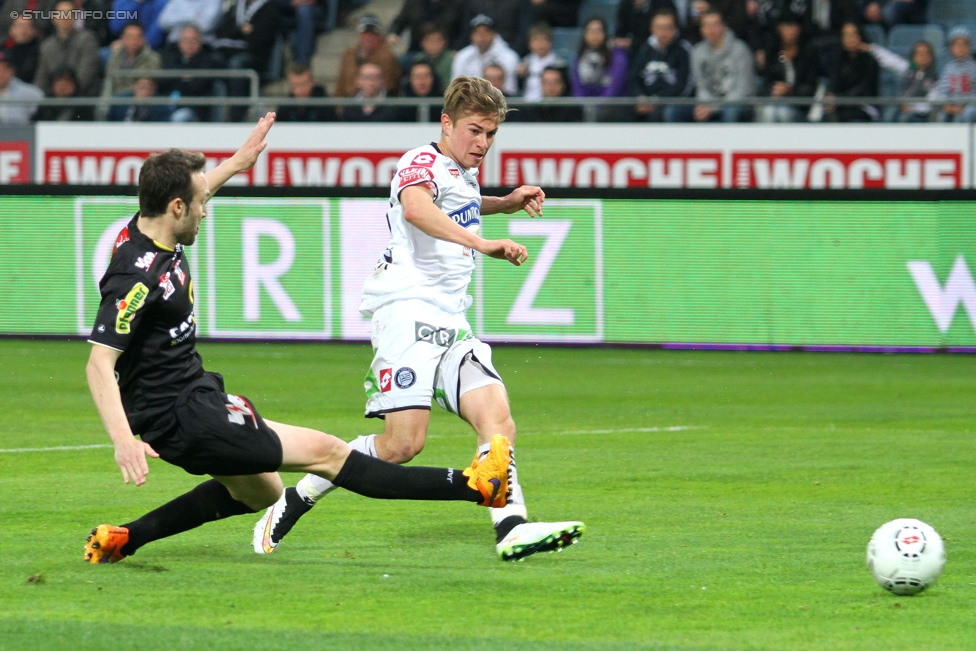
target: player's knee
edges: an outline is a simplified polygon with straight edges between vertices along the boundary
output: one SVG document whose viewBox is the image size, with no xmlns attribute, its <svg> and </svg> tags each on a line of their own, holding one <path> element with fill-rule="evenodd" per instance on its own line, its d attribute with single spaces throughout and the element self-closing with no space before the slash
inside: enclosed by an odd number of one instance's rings
<svg viewBox="0 0 976 651">
<path fill-rule="evenodd" d="M 315 460 L 316 465 L 324 465 L 330 467 L 341 467 L 341 462 L 345 457 L 348 450 L 348 445 L 336 437 L 328 434 L 318 433 L 318 436 L 314 437 L 310 444 L 310 451 L 311 455 Z"/>
</svg>

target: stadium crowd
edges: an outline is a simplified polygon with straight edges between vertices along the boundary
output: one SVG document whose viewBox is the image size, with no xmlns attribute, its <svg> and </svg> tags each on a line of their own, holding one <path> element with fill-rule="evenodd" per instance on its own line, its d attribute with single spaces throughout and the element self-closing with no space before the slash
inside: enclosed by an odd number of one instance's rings
<svg viewBox="0 0 976 651">
<path fill-rule="evenodd" d="M 214 121 L 246 119 L 246 106 L 181 105 L 181 97 L 247 97 L 250 82 L 246 77 L 156 76 L 153 71 L 255 70 L 264 85 L 285 76 L 292 101 L 279 109 L 279 121 L 412 122 L 425 115 L 414 107 L 384 103 L 390 97 L 437 98 L 455 75 L 483 76 L 508 96 L 532 103 L 511 115 L 514 121 L 571 122 L 585 119 L 582 106 L 548 102 L 547 98 L 634 98 L 631 104 L 612 103 L 595 107 L 596 120 L 645 122 L 976 121 L 976 104 L 943 103 L 953 99 L 976 99 L 976 61 L 973 57 L 972 29 L 976 29 L 976 0 L 406 0 L 387 29 L 373 13 L 353 22 L 357 40 L 341 56 L 331 96 L 310 70 L 319 34 L 333 30 L 342 17 L 370 0 L 4 0 L 0 20 L 0 99 L 116 97 L 104 117 L 90 104 L 0 104 L 0 124 L 21 124 L 39 120 Z M 909 97 L 901 106 L 839 103 L 834 98 Z M 304 105 L 299 99 L 331 97 L 359 99 L 351 106 Z M 166 104 L 126 104 L 123 98 L 170 97 Z M 687 98 L 686 104 L 660 103 L 661 98 Z M 762 103 L 745 101 L 753 96 L 770 98 Z M 285 48 L 291 65 L 282 72 Z"/>
</svg>

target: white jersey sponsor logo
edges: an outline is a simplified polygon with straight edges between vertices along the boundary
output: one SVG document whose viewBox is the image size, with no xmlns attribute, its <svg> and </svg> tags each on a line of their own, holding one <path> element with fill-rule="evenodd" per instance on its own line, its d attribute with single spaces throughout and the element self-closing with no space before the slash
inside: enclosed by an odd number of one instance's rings
<svg viewBox="0 0 976 651">
<path fill-rule="evenodd" d="M 386 250 L 379 259 L 375 270 L 365 283 L 361 311 L 368 316 L 382 305 L 399 300 L 418 299 L 430 302 L 449 312 L 457 312 L 465 309 L 466 290 L 475 266 L 473 252 L 461 245 L 428 236 L 405 220 L 399 197 L 402 190 L 414 185 L 423 185 L 434 191 L 434 204 L 459 225 L 476 233 L 480 232 L 481 193 L 477 178 L 477 169 L 465 170 L 452 159 L 442 154 L 431 144 L 406 152 L 399 160 L 391 184 L 390 208 L 387 213 L 391 234 Z"/>
</svg>

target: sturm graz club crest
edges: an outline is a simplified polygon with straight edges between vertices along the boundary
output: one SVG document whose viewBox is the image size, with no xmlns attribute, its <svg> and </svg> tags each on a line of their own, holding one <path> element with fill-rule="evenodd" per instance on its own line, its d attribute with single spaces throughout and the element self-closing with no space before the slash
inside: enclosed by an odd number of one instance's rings
<svg viewBox="0 0 976 651">
<path fill-rule="evenodd" d="M 411 387 L 416 382 L 416 375 L 413 369 L 406 367 L 402 367 L 396 371 L 394 378 L 395 383 L 398 388 L 403 389 Z"/>
</svg>

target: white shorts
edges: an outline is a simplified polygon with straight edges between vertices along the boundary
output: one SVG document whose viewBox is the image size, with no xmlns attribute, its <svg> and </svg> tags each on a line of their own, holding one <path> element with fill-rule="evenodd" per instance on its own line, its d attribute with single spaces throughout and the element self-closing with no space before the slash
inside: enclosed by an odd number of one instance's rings
<svg viewBox="0 0 976 651">
<path fill-rule="evenodd" d="M 411 409 L 431 409 L 432 397 L 441 408 L 457 414 L 461 395 L 471 390 L 492 384 L 504 385 L 492 364 L 490 347 L 474 336 L 463 312 L 450 314 L 429 303 L 419 300 L 405 300 L 388 304 L 377 309 L 371 319 L 371 335 L 374 357 L 364 383 L 367 398 L 365 412 L 366 417 L 381 417 L 387 413 Z"/>
</svg>

